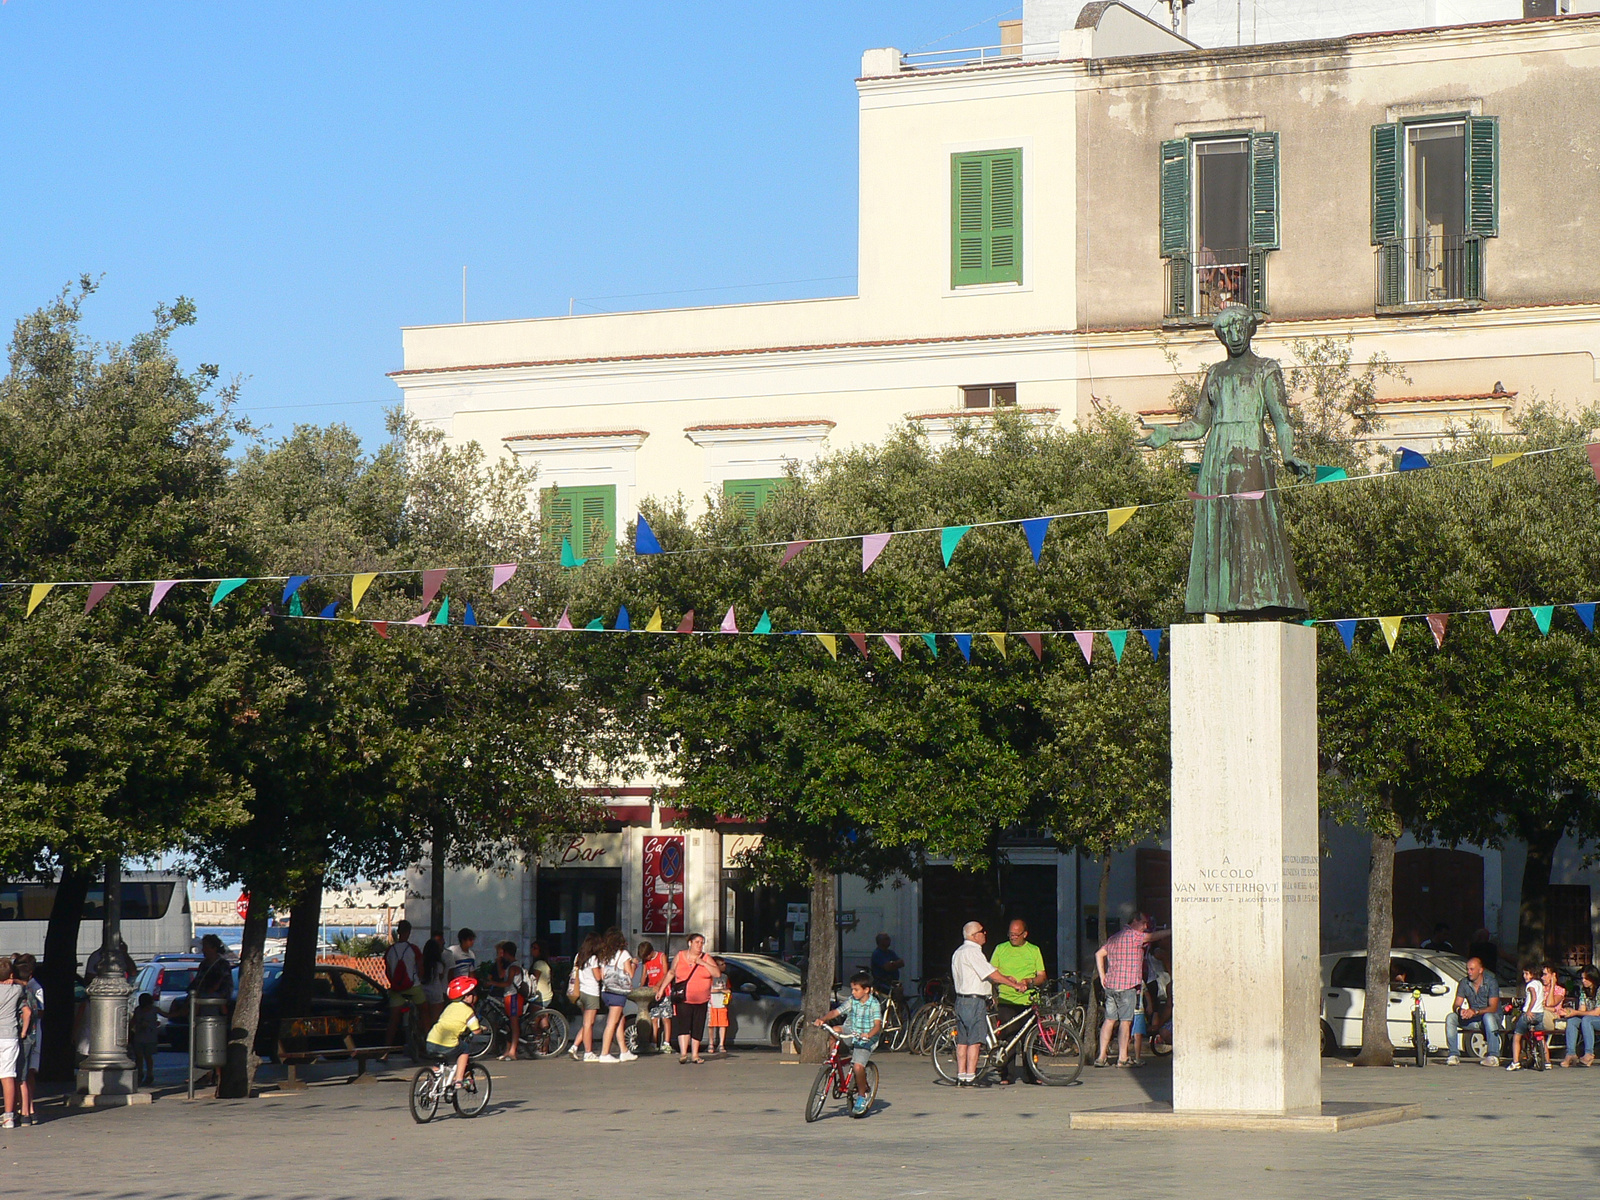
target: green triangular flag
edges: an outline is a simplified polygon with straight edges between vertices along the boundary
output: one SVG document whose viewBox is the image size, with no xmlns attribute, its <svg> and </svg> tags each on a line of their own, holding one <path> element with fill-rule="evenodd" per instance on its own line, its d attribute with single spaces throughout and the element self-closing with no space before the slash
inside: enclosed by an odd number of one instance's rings
<svg viewBox="0 0 1600 1200">
<path fill-rule="evenodd" d="M 214 608 L 222 600 L 249 581 L 247 577 L 242 577 L 223 580 L 219 582 L 210 601 L 210 606 Z"/>
<path fill-rule="evenodd" d="M 597 617 L 583 627 L 588 630 L 603 630 L 604 627 L 602 619 Z"/>
<path fill-rule="evenodd" d="M 767 611 L 763 610 L 762 614 L 756 625 L 750 632 L 753 634 L 767 634 L 771 632 L 772 628 L 770 617 Z"/>
<path fill-rule="evenodd" d="M 583 566 L 588 559 L 580 559 L 576 557 L 569 538 L 564 536 L 562 542 L 560 564 L 563 568 L 574 568 Z"/>
<path fill-rule="evenodd" d="M 971 529 L 970 525 L 944 527 L 941 532 L 941 546 L 944 565 L 949 566 L 955 549 L 967 532 Z"/>
<path fill-rule="evenodd" d="M 934 657 L 936 658 L 938 651 L 936 641 L 936 635 L 929 633 L 925 633 L 920 635 L 927 645 Z"/>
<path fill-rule="evenodd" d="M 1548 635 L 1551 625 L 1554 605 L 1544 605 L 1542 606 L 1531 606 L 1530 611 L 1542 635 Z"/>
<path fill-rule="evenodd" d="M 1107 630 L 1104 635 L 1112 645 L 1115 661 L 1120 663 L 1128 636 L 1128 630 Z"/>
<path fill-rule="evenodd" d="M 1341 467 L 1322 465 L 1316 465 L 1314 483 L 1323 483 L 1344 480 L 1348 479 L 1347 471 Z"/>
<path fill-rule="evenodd" d="M 433 622 L 436 625 L 448 625 L 450 603 L 448 596 L 442 600 L 440 608 Z"/>
<path fill-rule="evenodd" d="M 289 610 L 289 615 L 295 617 L 300 617 L 304 616 L 303 608 L 301 602 L 298 590 L 292 595 Z"/>
</svg>

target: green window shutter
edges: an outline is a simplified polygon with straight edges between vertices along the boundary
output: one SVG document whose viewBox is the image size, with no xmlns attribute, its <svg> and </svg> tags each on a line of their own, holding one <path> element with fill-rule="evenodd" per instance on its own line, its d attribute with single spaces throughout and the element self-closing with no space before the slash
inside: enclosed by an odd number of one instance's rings
<svg viewBox="0 0 1600 1200">
<path fill-rule="evenodd" d="M 766 504 L 776 490 L 787 482 L 785 478 L 768 478 L 764 479 L 729 480 L 724 483 L 724 495 L 738 513 L 742 523 L 748 524 L 758 510 Z"/>
<path fill-rule="evenodd" d="M 1190 178 L 1189 143 L 1186 138 L 1162 141 L 1160 148 L 1160 252 L 1162 257 L 1188 253 L 1190 246 L 1189 228 L 1190 216 Z"/>
<path fill-rule="evenodd" d="M 983 283 L 1022 282 L 1022 240 L 1021 149 L 1011 150 L 952 156 L 952 285 L 957 287 Z"/>
<path fill-rule="evenodd" d="M 1467 120 L 1467 202 L 1466 231 L 1484 238 L 1498 236 L 1498 192 L 1499 174 L 1498 151 L 1498 119 L 1491 117 L 1472 117 Z"/>
<path fill-rule="evenodd" d="M 1480 237 L 1470 234 L 1463 239 L 1462 288 L 1462 298 L 1469 300 L 1483 300 L 1483 241 Z"/>
<path fill-rule="evenodd" d="M 614 485 L 546 489 L 541 496 L 545 535 L 551 548 L 559 548 L 562 537 L 570 539 L 574 554 L 579 558 L 601 557 L 609 561 L 614 558 L 616 521 L 615 506 L 616 489 Z"/>
<path fill-rule="evenodd" d="M 1263 314 L 1268 312 L 1266 297 L 1266 267 L 1267 251 L 1262 249 L 1250 249 L 1248 257 L 1248 280 L 1249 304 L 1254 312 Z"/>
<path fill-rule="evenodd" d="M 1396 306 L 1403 302 L 1403 283 L 1405 264 L 1405 247 L 1399 238 L 1393 238 L 1380 244 L 1378 254 L 1378 273 L 1377 304 L 1381 307 Z"/>
<path fill-rule="evenodd" d="M 1251 250 L 1275 250 L 1280 248 L 1280 192 L 1279 135 L 1275 132 L 1253 134 L 1250 139 L 1250 216 L 1249 237 Z"/>
<path fill-rule="evenodd" d="M 1167 318 L 1180 320 L 1191 316 L 1193 275 L 1190 258 L 1187 252 L 1170 255 L 1167 260 Z"/>
<path fill-rule="evenodd" d="M 1400 239 L 1404 229 L 1402 161 L 1402 131 L 1399 123 L 1373 126 L 1371 133 L 1372 191 L 1372 244 L 1377 245 Z"/>
</svg>

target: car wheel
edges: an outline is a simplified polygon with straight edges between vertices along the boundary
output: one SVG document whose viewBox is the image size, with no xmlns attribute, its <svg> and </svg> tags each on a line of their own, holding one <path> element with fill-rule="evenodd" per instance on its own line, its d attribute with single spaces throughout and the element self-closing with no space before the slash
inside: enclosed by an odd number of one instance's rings
<svg viewBox="0 0 1600 1200">
<path fill-rule="evenodd" d="M 1465 1044 L 1465 1049 L 1470 1056 L 1479 1060 L 1485 1057 L 1488 1051 L 1488 1043 L 1484 1034 L 1476 1029 L 1468 1033 Z"/>
<path fill-rule="evenodd" d="M 1321 1057 L 1336 1057 L 1339 1050 L 1338 1044 L 1330 1025 L 1326 1022 L 1322 1022 L 1321 1029 Z"/>
<path fill-rule="evenodd" d="M 781 1018 L 773 1024 L 773 1044 L 781 1053 L 799 1053 L 798 1023 L 800 1019 L 798 1015 Z"/>
</svg>

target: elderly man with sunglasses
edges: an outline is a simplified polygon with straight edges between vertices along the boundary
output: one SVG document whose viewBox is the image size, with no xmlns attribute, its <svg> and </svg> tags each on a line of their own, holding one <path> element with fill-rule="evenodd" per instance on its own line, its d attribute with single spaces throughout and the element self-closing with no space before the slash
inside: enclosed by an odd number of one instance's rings
<svg viewBox="0 0 1600 1200">
<path fill-rule="evenodd" d="M 986 940 L 986 932 L 981 922 L 970 921 L 963 928 L 964 941 L 952 957 L 951 981 L 955 994 L 957 1087 L 972 1087 L 975 1082 L 980 1049 L 989 1040 L 987 1005 L 993 984 L 998 983 L 1023 991 L 1030 985 L 1025 981 L 1013 978 L 995 969 L 985 956 L 983 948 Z"/>
</svg>

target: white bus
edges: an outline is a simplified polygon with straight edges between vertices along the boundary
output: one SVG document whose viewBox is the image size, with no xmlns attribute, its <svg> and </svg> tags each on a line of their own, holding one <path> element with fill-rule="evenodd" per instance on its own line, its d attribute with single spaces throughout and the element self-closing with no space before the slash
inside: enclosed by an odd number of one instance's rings
<svg viewBox="0 0 1600 1200">
<path fill-rule="evenodd" d="M 193 948 L 193 931 L 188 878 L 173 873 L 126 871 L 122 879 L 121 932 L 130 954 L 141 965 L 154 955 L 190 953 Z M 42 957 L 50 912 L 55 898 L 56 884 L 32 881 L 0 882 L 0 954 L 26 952 Z M 89 887 L 79 931 L 77 953 L 80 966 L 101 943 L 104 911 L 104 888 L 98 880 Z"/>
</svg>

